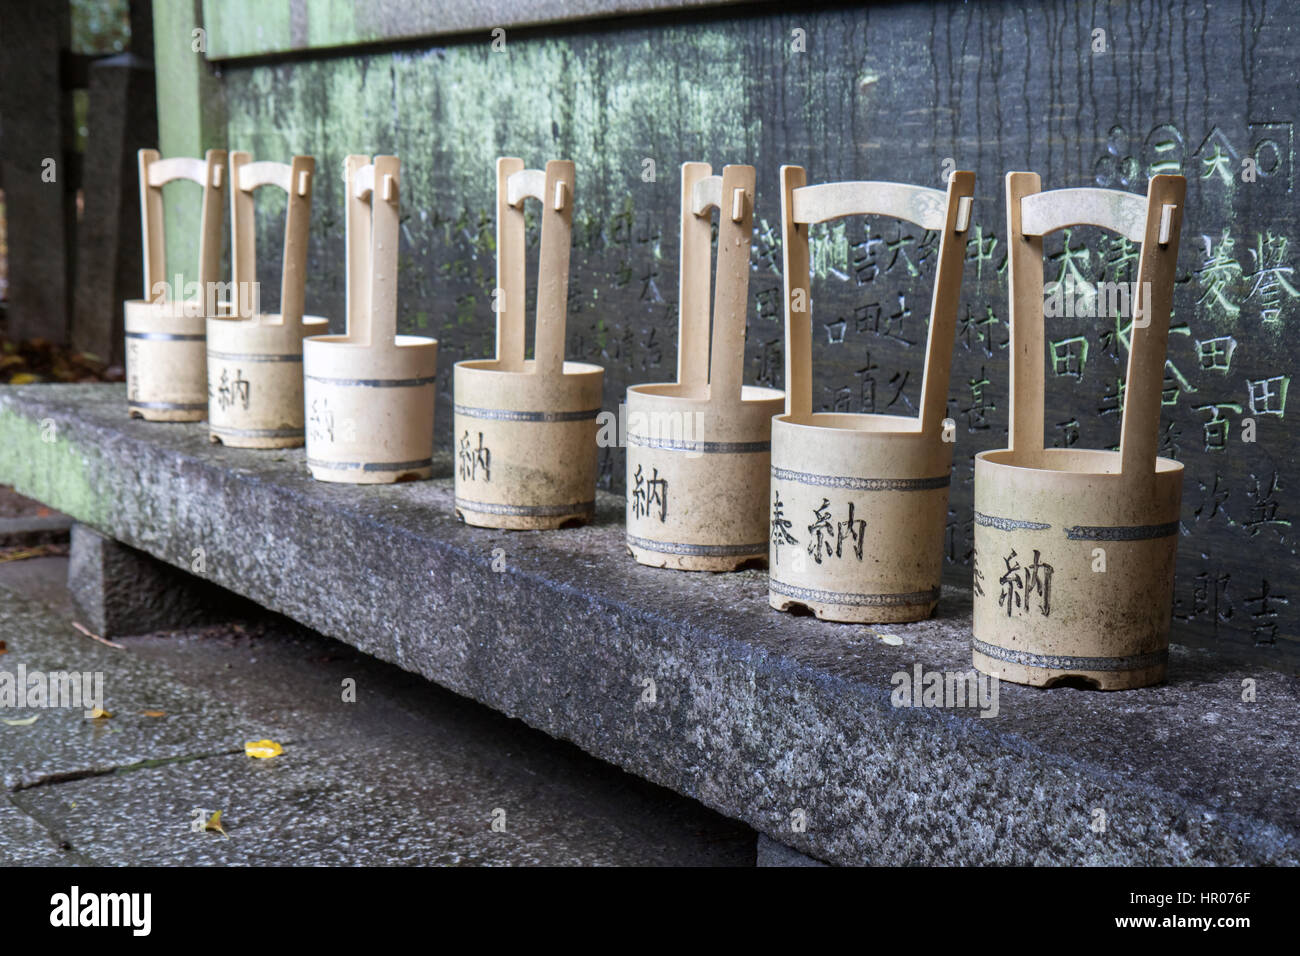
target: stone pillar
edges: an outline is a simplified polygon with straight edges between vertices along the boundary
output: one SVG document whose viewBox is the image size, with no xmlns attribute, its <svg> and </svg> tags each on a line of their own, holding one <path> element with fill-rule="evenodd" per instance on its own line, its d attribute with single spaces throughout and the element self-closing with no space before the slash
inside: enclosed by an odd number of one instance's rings
<svg viewBox="0 0 1300 956">
<path fill-rule="evenodd" d="M 75 224 L 75 183 L 73 173 L 71 98 L 64 94 L 61 69 L 71 42 L 68 2 L 23 2 L 19 0 L 0 0 L 0 114 L 3 118 L 3 133 L 0 137 L 0 180 L 4 187 L 8 253 L 8 336 L 17 339 L 42 338 L 58 343 L 68 342 Z"/>
<path fill-rule="evenodd" d="M 68 585 L 73 605 L 81 622 L 92 632 L 106 638 L 199 626 L 254 617 L 258 609 L 240 597 L 104 535 L 79 522 L 72 527 Z"/>
</svg>

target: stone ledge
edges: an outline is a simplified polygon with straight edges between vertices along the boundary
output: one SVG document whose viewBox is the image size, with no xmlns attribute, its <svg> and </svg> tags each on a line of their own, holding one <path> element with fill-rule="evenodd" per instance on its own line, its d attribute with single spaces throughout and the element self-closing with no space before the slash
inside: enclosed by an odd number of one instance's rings
<svg viewBox="0 0 1300 956">
<path fill-rule="evenodd" d="M 11 518 L 0 518 L 0 548 L 13 547 L 27 547 L 46 544 L 59 544 L 68 543 L 73 520 L 61 514 L 41 517 L 31 516 Z"/>
<path fill-rule="evenodd" d="M 120 541 L 187 570 L 201 547 L 207 579 L 752 825 L 785 846 L 829 862 L 889 864 L 1300 863 L 1300 680 L 1175 644 L 1165 686 L 1121 693 L 1000 686 L 998 716 L 983 720 L 975 710 L 905 709 L 891 706 L 892 674 L 920 665 L 927 670 L 969 670 L 969 594 L 947 588 L 935 620 L 887 628 L 902 644 L 886 644 L 869 627 L 833 625 L 769 611 L 763 572 L 703 575 L 642 568 L 625 556 L 621 500 L 603 494 L 593 526 L 557 532 L 491 532 L 458 524 L 453 515 L 449 459 L 442 458 L 434 481 L 382 487 L 316 484 L 306 473 L 302 450 L 257 452 L 211 446 L 203 425 L 159 425 L 126 419 L 122 385 L 0 387 L 0 479 Z M 43 419 L 57 423 L 53 441 L 41 441 Z M 1254 680 L 1255 702 L 1242 701 L 1243 680 Z M 654 680 L 655 701 L 643 702 L 647 679 Z"/>
</svg>

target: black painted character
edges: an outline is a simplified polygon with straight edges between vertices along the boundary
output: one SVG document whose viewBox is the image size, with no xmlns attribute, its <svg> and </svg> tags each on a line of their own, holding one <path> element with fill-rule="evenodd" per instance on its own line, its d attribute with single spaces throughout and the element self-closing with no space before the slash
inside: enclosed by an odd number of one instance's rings
<svg viewBox="0 0 1300 956">
<path fill-rule="evenodd" d="M 218 400 L 222 410 L 228 409 L 238 402 L 245 411 L 249 409 L 250 383 L 242 377 L 242 369 L 237 369 L 235 378 L 232 382 L 228 376 L 228 369 L 223 368 L 218 391 Z"/>
<path fill-rule="evenodd" d="M 783 544 L 797 544 L 798 542 L 789 531 L 792 522 L 784 517 L 783 504 L 780 498 L 779 491 L 774 491 L 774 499 L 772 511 L 771 534 L 771 540 L 773 547 L 773 561 L 779 560 L 779 547 Z"/>
<path fill-rule="evenodd" d="M 652 468 L 652 476 L 648 478 L 643 475 L 642 467 L 639 463 L 634 478 L 634 486 L 630 493 L 634 518 L 650 515 L 657 505 L 659 521 L 666 522 L 667 506 L 667 480 L 659 477 L 657 468 Z"/>
<path fill-rule="evenodd" d="M 816 563 L 820 564 L 823 556 L 821 549 L 825 548 L 825 556 L 829 557 L 835 553 L 833 544 L 834 532 L 829 506 L 829 500 L 824 497 L 822 503 L 814 512 L 814 523 L 808 526 L 808 531 L 811 537 L 807 550 Z"/>
<path fill-rule="evenodd" d="M 1022 569 L 1017 559 L 1017 554 L 1013 548 L 1010 555 L 1003 558 L 1007 570 L 999 579 L 1001 590 L 998 603 L 999 607 L 1005 606 L 1008 618 L 1014 612 L 1022 608 L 1023 602 L 1021 591 L 1024 582 L 1021 576 Z"/>
<path fill-rule="evenodd" d="M 865 519 L 854 520 L 854 503 L 850 501 L 848 509 L 848 520 L 838 522 L 836 540 L 836 557 L 842 557 L 842 545 L 847 533 L 854 547 L 854 554 L 858 560 L 862 560 L 865 537 Z"/>
<path fill-rule="evenodd" d="M 484 482 L 490 481 L 490 470 L 491 452 L 484 444 L 482 431 L 478 432 L 478 446 L 474 447 L 471 443 L 467 429 L 458 443 L 458 472 L 460 477 L 465 480 L 475 480 L 481 467 Z"/>
<path fill-rule="evenodd" d="M 1043 616 L 1050 616 L 1051 581 L 1054 567 L 1040 560 L 1040 552 L 1035 548 L 1032 563 L 1024 568 L 1025 576 L 1025 597 L 1027 611 L 1029 598 L 1037 593 L 1039 600 L 1040 611 Z"/>
<path fill-rule="evenodd" d="M 312 429 L 312 437 L 318 440 L 334 442 L 334 412 L 329 408 L 327 399 L 312 399 L 310 421 Z"/>
</svg>

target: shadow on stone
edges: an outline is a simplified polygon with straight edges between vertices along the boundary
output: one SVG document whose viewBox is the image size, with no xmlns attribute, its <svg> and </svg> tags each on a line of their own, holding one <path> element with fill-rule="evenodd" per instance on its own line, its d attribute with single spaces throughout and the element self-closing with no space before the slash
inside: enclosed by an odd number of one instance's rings
<svg viewBox="0 0 1300 956">
<path fill-rule="evenodd" d="M 256 618 L 265 614 L 257 605 L 219 586 L 178 569 L 104 535 L 79 522 L 72 527 L 68 585 L 74 609 L 86 627 L 103 638 L 110 638 Z"/>
</svg>

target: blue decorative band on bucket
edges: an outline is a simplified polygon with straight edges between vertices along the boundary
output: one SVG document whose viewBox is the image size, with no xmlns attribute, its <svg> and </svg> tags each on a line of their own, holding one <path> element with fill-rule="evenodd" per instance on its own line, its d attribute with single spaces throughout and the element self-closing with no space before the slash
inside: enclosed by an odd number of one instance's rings
<svg viewBox="0 0 1300 956">
<path fill-rule="evenodd" d="M 302 354 L 275 354 L 253 353 L 232 353 L 220 352 L 209 349 L 207 354 L 210 359 L 216 359 L 221 361 L 265 363 L 302 363 Z"/>
<path fill-rule="evenodd" d="M 628 544 L 645 550 L 668 554 L 713 557 L 728 557 L 750 555 L 766 555 L 768 550 L 768 541 L 745 545 L 708 545 L 657 541 L 627 534 L 626 539 Z"/>
<path fill-rule="evenodd" d="M 219 437 L 225 434 L 248 438 L 281 438 L 304 437 L 306 428 L 254 429 L 240 429 L 223 426 L 210 425 L 210 432 Z"/>
<path fill-rule="evenodd" d="M 844 593 L 805 588 L 783 583 L 773 578 L 769 578 L 769 592 L 796 599 L 851 606 L 909 606 L 933 603 L 939 599 L 941 591 L 939 587 L 924 591 L 900 593 L 883 593 L 871 594 L 846 592 Z"/>
<path fill-rule="evenodd" d="M 455 508 L 495 515 L 540 517 L 587 514 L 593 513 L 595 509 L 595 500 L 565 505 L 511 505 L 474 501 L 455 497 Z"/>
<path fill-rule="evenodd" d="M 347 387 L 387 388 L 416 387 L 436 383 L 436 376 L 432 376 L 404 379 L 364 379 L 336 378 L 313 375 L 305 375 L 306 380 L 319 383 Z"/>
<path fill-rule="evenodd" d="M 974 521 L 979 525 L 1005 531 L 1022 530 L 1047 530 L 1052 527 L 1047 523 L 1015 519 L 1011 519 L 984 514 L 978 511 L 974 511 Z"/>
<path fill-rule="evenodd" d="M 674 451 L 680 451 L 701 454 L 740 454 L 770 452 L 771 441 L 734 442 L 697 441 L 646 437 L 629 434 L 627 438 L 627 445 Z"/>
<path fill-rule="evenodd" d="M 195 334 L 177 333 L 146 332 L 125 332 L 125 338 L 149 341 L 206 341 L 206 333 L 200 333 Z"/>
<path fill-rule="evenodd" d="M 431 457 L 421 460 L 388 463 L 384 462 L 361 462 L 331 461 L 308 458 L 307 462 L 308 466 L 313 468 L 371 472 L 387 472 L 417 470 L 432 467 L 433 461 Z"/>
<path fill-rule="evenodd" d="M 814 473 L 801 472 L 773 466 L 770 475 L 775 479 L 786 480 L 812 485 L 862 491 L 893 492 L 898 491 L 926 491 L 949 487 L 952 476 L 947 475 L 925 478 L 865 478 L 845 476 L 832 476 Z"/>
<path fill-rule="evenodd" d="M 1087 671 L 1121 671 L 1140 670 L 1167 664 L 1168 651 L 1164 650 L 1121 657 L 1095 657 L 1044 655 L 1004 648 L 973 638 L 972 648 L 985 656 L 1005 662 L 1043 669 Z"/>
<path fill-rule="evenodd" d="M 152 402 L 128 400 L 128 407 L 151 410 L 190 411 L 206 410 L 208 406 L 207 402 L 196 403 Z"/>
<path fill-rule="evenodd" d="M 1065 529 L 1067 538 L 1071 540 L 1110 541 L 1132 541 L 1156 539 L 1176 535 L 1179 529 L 1179 523 L 1175 521 L 1160 524 L 1133 526 L 1073 526 Z"/>
<path fill-rule="evenodd" d="M 456 404 L 453 409 L 455 414 L 473 418 L 515 422 L 565 422 L 595 419 L 602 410 L 598 408 L 589 410 L 560 412 L 526 411 L 473 407 Z"/>
</svg>

